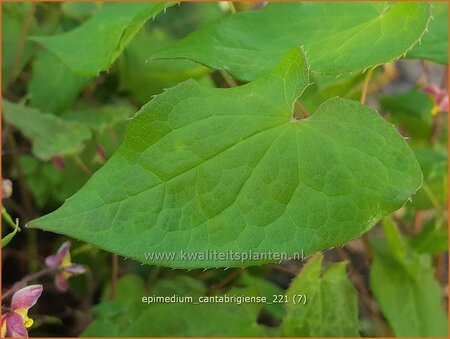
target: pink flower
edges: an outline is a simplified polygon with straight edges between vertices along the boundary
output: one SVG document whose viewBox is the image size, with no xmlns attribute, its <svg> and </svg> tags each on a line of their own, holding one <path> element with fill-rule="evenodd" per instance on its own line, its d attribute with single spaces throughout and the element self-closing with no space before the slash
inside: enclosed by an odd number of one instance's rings
<svg viewBox="0 0 450 339">
<path fill-rule="evenodd" d="M 448 91 L 445 89 L 438 88 L 438 87 L 432 84 L 421 88 L 422 92 L 429 94 L 433 102 L 432 115 L 436 115 L 441 112 L 448 112 L 449 101 L 448 96 Z"/>
<path fill-rule="evenodd" d="M 61 171 L 63 171 L 65 166 L 64 158 L 61 156 L 53 156 L 52 159 L 51 158 L 54 167 Z"/>
<path fill-rule="evenodd" d="M 106 154 L 104 147 L 100 144 L 96 144 L 96 149 L 97 153 L 102 161 L 103 162 L 107 161 Z"/>
<path fill-rule="evenodd" d="M 1 325 L 1 337 L 28 337 L 28 333 L 27 328 L 31 327 L 34 321 L 27 315 L 29 308 L 35 305 L 43 290 L 43 285 L 30 285 L 15 292 L 12 298 L 11 305 L 11 311 L 5 314 L 2 314 Z"/>
<path fill-rule="evenodd" d="M 61 245 L 56 254 L 48 256 L 45 260 L 46 265 L 50 268 L 58 269 L 55 276 L 55 284 L 58 289 L 63 292 L 67 291 L 69 287 L 68 280 L 72 276 L 80 274 L 85 273 L 86 269 L 83 265 L 75 264 L 72 263 L 70 253 L 71 242 L 67 241 Z"/>
<path fill-rule="evenodd" d="M 12 194 L 13 187 L 12 186 L 12 181 L 9 179 L 2 179 L 1 190 L 2 199 L 4 199 L 9 198 Z"/>
</svg>

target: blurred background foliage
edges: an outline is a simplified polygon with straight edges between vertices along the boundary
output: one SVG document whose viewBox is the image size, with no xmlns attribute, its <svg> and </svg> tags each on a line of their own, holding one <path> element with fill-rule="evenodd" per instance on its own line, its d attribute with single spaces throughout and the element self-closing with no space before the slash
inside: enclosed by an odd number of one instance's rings
<svg viewBox="0 0 450 339">
<path fill-rule="evenodd" d="M 432 114 L 435 104 L 433 97 L 420 90 L 431 83 L 447 92 L 447 69 L 445 64 L 448 57 L 437 55 L 429 60 L 392 62 L 376 68 L 369 83 L 367 104 L 375 108 L 407 138 L 423 170 L 424 185 L 407 205 L 369 231 L 370 245 L 366 238 L 355 240 L 343 247 L 330 250 L 308 262 L 290 261 L 275 265 L 228 270 L 174 270 L 153 266 L 145 266 L 119 257 L 118 282 L 111 264 L 111 255 L 90 245 L 77 242 L 73 244 L 72 260 L 90 267 L 87 274 L 71 279 L 71 289 L 63 295 L 55 289 L 49 280 L 44 282 L 44 295 L 34 311 L 35 324 L 31 336 L 278 336 L 350 336 L 447 336 L 448 250 L 447 206 L 448 188 L 448 141 L 447 112 Z M 228 87 L 241 83 L 224 74 L 187 60 L 146 60 L 151 53 L 169 45 L 202 26 L 231 13 L 227 3 L 183 3 L 148 21 L 125 48 L 111 68 L 95 77 L 85 77 L 74 73 L 53 54 L 28 38 L 34 36 L 54 35 L 74 29 L 96 14 L 103 5 L 99 2 L 33 3 L 2 3 L 2 89 L 3 95 L 2 146 L 2 178 L 12 180 L 12 195 L 2 201 L 12 219 L 19 218 L 21 227 L 30 219 L 54 210 L 79 189 L 88 179 L 114 152 L 123 139 L 127 119 L 155 95 L 191 77 L 206 86 Z M 65 239 L 59 235 L 22 228 L 2 251 L 2 285 L 4 289 L 23 277 L 40 269 L 44 257 L 55 251 Z M 194 305 L 187 303 L 147 305 L 141 302 L 142 295 L 170 295 L 190 296 L 235 294 L 266 297 L 303 294 L 310 297 L 309 307 L 279 303 L 251 305 L 217 304 Z M 312 112 L 325 100 L 337 95 L 359 101 L 366 74 L 355 74 L 336 78 L 317 76 L 302 98 L 302 104 Z M 435 14 L 447 30 L 446 4 L 439 4 Z M 257 3 L 235 3 L 236 11 L 252 10 L 262 5 Z M 12 231 L 3 221 L 2 238 Z"/>
</svg>

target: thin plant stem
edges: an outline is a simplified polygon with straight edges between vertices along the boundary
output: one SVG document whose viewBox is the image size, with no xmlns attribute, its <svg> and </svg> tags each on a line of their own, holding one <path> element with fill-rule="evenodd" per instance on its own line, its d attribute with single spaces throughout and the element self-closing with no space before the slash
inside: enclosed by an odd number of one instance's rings
<svg viewBox="0 0 450 339">
<path fill-rule="evenodd" d="M 12 151 L 11 156 L 18 175 L 19 187 L 21 198 L 28 218 L 35 216 L 34 210 L 32 206 L 31 199 L 27 187 L 27 185 L 20 161 L 18 155 L 16 142 L 12 133 L 8 133 L 7 140 L 11 147 Z"/>
<path fill-rule="evenodd" d="M 113 143 L 113 147 L 116 148 L 118 143 L 117 136 L 117 135 L 114 129 L 110 126 L 106 129 L 108 129 L 108 132 Z"/>
<path fill-rule="evenodd" d="M 9 85 L 18 69 L 23 52 L 25 44 L 25 40 L 31 23 L 31 21 L 34 15 L 36 4 L 35 2 L 31 2 L 31 3 L 26 16 L 23 22 L 19 38 L 17 49 L 15 51 L 13 62 L 9 79 L 7 79 L 7 84 Z"/>
<path fill-rule="evenodd" d="M 421 210 L 417 210 L 414 215 L 413 228 L 413 232 L 414 234 L 418 234 L 420 231 L 422 227 L 423 217 L 423 213 Z"/>
<path fill-rule="evenodd" d="M 440 86 L 443 89 L 447 89 L 448 85 L 449 70 L 448 65 L 447 68 L 446 66 L 442 75 Z"/>
<path fill-rule="evenodd" d="M 2 293 L 2 299 L 1 297 L 2 302 L 7 299 L 15 293 L 15 292 L 24 287 L 31 281 L 36 280 L 45 275 L 53 273 L 59 270 L 59 268 L 46 268 L 44 269 L 39 271 L 35 273 L 24 276 L 22 279 L 15 283 L 14 283 L 12 287 L 4 293 Z"/>
<path fill-rule="evenodd" d="M 75 156 L 74 158 L 76 163 L 80 168 L 88 177 L 92 176 L 93 173 L 92 172 L 83 161 L 79 156 Z"/>
<path fill-rule="evenodd" d="M 9 207 L 7 208 L 12 210 L 19 215 L 21 219 L 27 219 L 27 214 L 25 210 L 16 202 L 14 200 L 8 199 L 4 204 L 8 206 Z"/>
<path fill-rule="evenodd" d="M 440 133 L 442 129 L 442 117 L 440 113 L 438 113 L 433 119 L 433 121 L 430 136 L 430 142 L 431 144 L 435 144 L 438 140 Z"/>
<path fill-rule="evenodd" d="M 364 104 L 366 100 L 368 90 L 368 86 L 373 72 L 373 68 L 369 69 L 364 81 L 362 90 L 361 94 L 360 103 Z"/>
<path fill-rule="evenodd" d="M 227 1 L 230 11 L 231 14 L 236 14 L 237 12 L 237 11 L 232 1 Z"/>
<path fill-rule="evenodd" d="M 147 280 L 146 285 L 149 287 L 153 287 L 156 280 L 161 270 L 160 266 L 154 266 L 151 271 Z"/>
<path fill-rule="evenodd" d="M 35 212 L 31 202 L 31 198 L 29 194 L 28 188 L 18 155 L 16 142 L 12 133 L 9 133 L 7 137 L 8 142 L 12 149 L 12 157 L 15 167 L 17 171 L 19 184 L 19 189 L 26 214 L 27 219 L 34 217 L 36 213 Z M 29 258 L 36 258 L 37 256 L 37 234 L 36 230 L 30 229 L 26 232 L 29 255 Z M 37 267 L 37 263 L 32 259 L 29 262 L 29 271 L 32 272 L 36 271 Z"/>
<path fill-rule="evenodd" d="M 295 102 L 295 106 L 298 107 L 303 114 L 303 117 L 306 118 L 310 116 L 311 115 L 309 111 L 307 110 L 305 106 L 303 106 L 297 99 Z"/>
<path fill-rule="evenodd" d="M 427 61 L 423 60 L 420 61 L 421 68 L 421 72 L 418 80 L 417 81 L 418 84 L 423 83 L 428 83 L 430 71 L 430 65 Z"/>
<path fill-rule="evenodd" d="M 293 277 L 294 277 L 298 274 L 296 272 L 286 267 L 279 265 L 274 264 L 269 267 L 273 269 L 287 274 Z"/>
<path fill-rule="evenodd" d="M 441 281 L 443 276 L 444 268 L 444 253 L 437 253 L 434 258 L 435 277 L 440 283 Z"/>
<path fill-rule="evenodd" d="M 372 250 L 371 248 L 369 239 L 367 233 L 364 233 L 361 237 L 361 239 L 363 244 L 364 250 L 369 261 L 373 260 L 372 259 Z"/>
<path fill-rule="evenodd" d="M 116 254 L 112 254 L 111 259 L 111 285 L 109 299 L 113 301 L 116 297 L 117 284 L 118 276 L 118 255 Z"/>
<path fill-rule="evenodd" d="M 5 220 L 8 225 L 13 229 L 19 228 L 19 232 L 20 231 L 20 227 L 18 227 L 18 219 L 16 219 L 16 224 L 13 222 L 11 217 L 4 207 L 2 207 L 2 216 L 3 220 Z"/>
<path fill-rule="evenodd" d="M 423 188 L 426 194 L 432 203 L 435 208 L 442 211 L 443 210 L 444 210 L 439 203 L 433 193 L 429 186 L 425 183 L 423 183 Z"/>
<path fill-rule="evenodd" d="M 238 86 L 238 85 L 234 79 L 224 70 L 219 70 L 219 71 L 224 80 L 227 84 L 230 87 L 234 87 Z"/>
<path fill-rule="evenodd" d="M 29 262 L 28 264 L 29 268 L 29 272 L 34 272 L 38 270 L 39 261 L 36 259 L 38 256 L 38 247 L 37 230 L 35 229 L 27 229 L 27 240 L 29 256 Z"/>
<path fill-rule="evenodd" d="M 240 275 L 243 270 L 242 268 L 238 268 L 233 271 L 221 281 L 217 284 L 213 286 L 208 290 L 206 294 L 208 295 L 212 295 L 216 292 L 219 291 L 228 285 L 232 282 Z"/>
</svg>

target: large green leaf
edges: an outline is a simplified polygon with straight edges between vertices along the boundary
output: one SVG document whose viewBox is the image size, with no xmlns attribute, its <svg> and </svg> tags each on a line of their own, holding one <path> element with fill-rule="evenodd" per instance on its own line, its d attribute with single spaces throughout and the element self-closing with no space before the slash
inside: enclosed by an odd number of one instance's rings
<svg viewBox="0 0 450 339">
<path fill-rule="evenodd" d="M 312 71 L 327 74 L 338 74 L 360 70 L 387 62 L 400 57 L 416 43 L 425 31 L 430 15 L 429 4 L 422 2 L 391 3 L 375 2 L 322 3 L 310 2 L 301 3 L 273 3 L 260 10 L 240 13 L 217 21 L 191 34 L 173 46 L 153 54 L 151 58 L 188 58 L 215 69 L 224 69 L 241 80 L 251 80 L 273 67 L 287 49 L 294 45 L 304 45 Z"/>
<path fill-rule="evenodd" d="M 321 266 L 323 258 L 322 254 L 318 254 L 309 261 L 291 284 L 286 294 L 287 298 L 286 304 L 288 313 L 282 324 L 282 333 L 289 337 L 358 337 L 358 327 L 359 329 L 357 298 L 355 289 L 349 281 L 346 274 L 345 263 L 336 263 L 329 266 L 323 274 Z M 301 298 L 306 296 L 306 304 Z"/>
<path fill-rule="evenodd" d="M 391 219 L 385 219 L 383 223 L 387 245 L 372 238 L 373 258 L 370 274 L 370 285 L 376 300 L 379 304 L 383 314 L 388 321 L 396 336 L 401 337 L 448 337 L 448 326 L 447 315 L 444 309 L 442 294 L 439 284 L 435 279 L 433 269 L 429 255 L 419 255 L 410 249 Z"/>
<path fill-rule="evenodd" d="M 105 3 L 99 11 L 82 25 L 75 29 L 66 33 L 49 37 L 34 37 L 33 40 L 40 43 L 60 58 L 69 68 L 75 72 L 85 76 L 95 76 L 101 71 L 107 70 L 120 54 L 125 47 L 148 19 L 155 16 L 167 7 L 172 4 L 168 2 L 136 2 L 132 3 Z"/>
<path fill-rule="evenodd" d="M 433 19 L 428 27 L 428 31 L 421 40 L 411 51 L 407 53 L 406 57 L 413 59 L 424 59 L 433 61 L 442 64 L 448 64 L 448 2 L 432 2 L 432 13 Z"/>
<path fill-rule="evenodd" d="M 81 150 L 83 142 L 90 139 L 91 135 L 90 130 L 81 124 L 74 122 L 67 122 L 51 114 L 43 113 L 36 109 L 13 103 L 3 100 L 2 102 L 3 116 L 6 121 L 16 127 L 33 143 L 33 153 L 39 158 L 43 160 L 48 160 L 56 155 L 70 155 L 78 153 Z"/>
<path fill-rule="evenodd" d="M 31 222 L 29 226 L 64 234 L 92 243 L 102 248 L 146 263 L 178 267 L 207 267 L 252 265 L 279 260 L 267 257 L 269 251 L 292 256 L 302 251 L 306 254 L 345 243 L 367 231 L 382 217 L 398 209 L 420 186 L 422 177 L 418 163 L 405 141 L 377 112 L 356 102 L 338 98 L 327 101 L 308 119 L 298 120 L 292 116 L 294 102 L 308 84 L 307 66 L 300 47 L 289 50 L 275 70 L 252 83 L 239 87 L 227 89 L 205 88 L 190 80 L 164 92 L 142 108 L 129 124 L 125 141 L 112 158 L 87 183 L 83 188 L 56 211 Z M 181 250 L 193 255 L 204 254 L 196 259 L 181 257 Z M 219 252 L 221 257 L 204 257 L 207 251 Z M 173 254 L 177 257 L 154 257 Z"/>
</svg>

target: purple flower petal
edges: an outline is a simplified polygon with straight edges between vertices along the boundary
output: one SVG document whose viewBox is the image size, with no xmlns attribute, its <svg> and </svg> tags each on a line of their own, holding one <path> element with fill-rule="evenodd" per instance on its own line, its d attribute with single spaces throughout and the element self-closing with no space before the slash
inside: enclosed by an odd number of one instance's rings
<svg viewBox="0 0 450 339">
<path fill-rule="evenodd" d="M 61 171 L 63 171 L 65 166 L 64 158 L 61 156 L 55 156 L 51 159 L 54 167 Z"/>
<path fill-rule="evenodd" d="M 7 331 L 6 335 L 9 337 L 18 338 L 28 337 L 28 333 L 24 324 L 24 320 L 21 315 L 15 312 L 14 312 L 10 314 L 6 320 L 6 325 Z"/>
<path fill-rule="evenodd" d="M 12 298 L 11 306 L 13 310 L 20 309 L 28 309 L 32 307 L 37 301 L 41 294 L 43 290 L 43 285 L 30 285 L 15 292 Z"/>
<path fill-rule="evenodd" d="M 46 265 L 51 268 L 56 268 L 60 266 L 64 259 L 69 253 L 69 252 L 71 245 L 71 241 L 67 241 L 61 245 L 56 254 L 48 256 L 45 260 Z"/>
<path fill-rule="evenodd" d="M 447 90 L 439 88 L 432 84 L 422 88 L 421 91 L 430 95 L 439 112 L 447 112 L 448 110 L 448 94 Z"/>
<path fill-rule="evenodd" d="M 0 337 L 5 339 L 7 331 L 6 322 L 9 316 L 9 313 L 5 313 L 7 314 L 2 314 L 1 321 L 1 326 Z"/>
<path fill-rule="evenodd" d="M 422 88 L 421 91 L 428 94 L 432 96 L 434 96 L 438 95 L 440 91 L 438 87 L 432 84 L 430 85 L 428 85 Z"/>
<path fill-rule="evenodd" d="M 68 278 L 65 276 L 64 272 L 60 272 L 55 275 L 55 284 L 58 290 L 62 292 L 66 292 L 69 288 Z"/>
<path fill-rule="evenodd" d="M 70 273 L 73 275 L 77 275 L 82 274 L 86 272 L 86 268 L 84 265 L 78 264 L 73 264 L 71 265 L 63 268 L 62 271 Z"/>
</svg>

